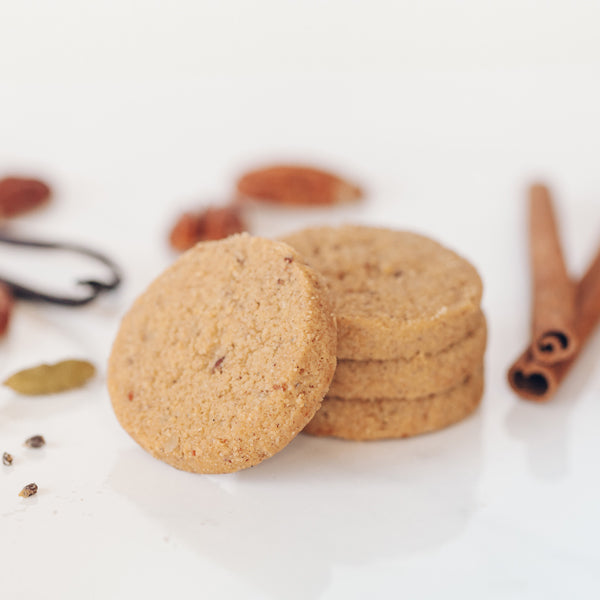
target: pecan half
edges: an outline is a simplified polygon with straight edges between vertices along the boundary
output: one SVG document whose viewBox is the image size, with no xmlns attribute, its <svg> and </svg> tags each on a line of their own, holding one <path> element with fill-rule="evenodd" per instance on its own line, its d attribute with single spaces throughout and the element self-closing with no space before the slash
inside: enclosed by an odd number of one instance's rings
<svg viewBox="0 0 600 600">
<path fill-rule="evenodd" d="M 6 285 L 0 282 L 0 337 L 7 332 L 13 307 L 14 301 L 11 291 Z"/>
<path fill-rule="evenodd" d="M 0 180 L 0 218 L 5 217 L 13 217 L 34 209 L 44 204 L 49 200 L 51 192 L 50 187 L 42 181 L 31 179 L 16 177 L 7 177 Z"/>
<path fill-rule="evenodd" d="M 197 242 L 222 239 L 234 234 L 245 231 L 246 227 L 241 217 L 239 207 L 230 205 L 223 207 L 209 207 L 198 213 L 184 213 L 179 219 L 171 231 L 169 240 L 171 245 L 175 250 L 184 251 L 194 246 Z"/>
<path fill-rule="evenodd" d="M 363 195 L 361 188 L 333 174 L 315 168 L 300 166 L 274 166 L 247 173 L 238 180 L 237 187 L 240 201 L 249 199 L 285 205 L 330 205 L 360 199 Z"/>
</svg>

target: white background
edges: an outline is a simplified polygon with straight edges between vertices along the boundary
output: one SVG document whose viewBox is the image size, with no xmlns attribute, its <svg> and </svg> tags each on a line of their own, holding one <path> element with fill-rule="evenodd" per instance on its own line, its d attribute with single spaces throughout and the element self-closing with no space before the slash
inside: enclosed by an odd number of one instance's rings
<svg viewBox="0 0 600 600">
<path fill-rule="evenodd" d="M 11 223 L 12 232 L 85 242 L 114 256 L 127 278 L 121 291 L 79 311 L 19 304 L 8 336 L 0 342 L 0 379 L 23 367 L 67 357 L 89 358 L 99 366 L 99 376 L 85 390 L 29 400 L 0 388 L 0 450 L 14 453 L 14 466 L 0 468 L 0 598 L 146 598 L 597 598 L 600 593 L 600 488 L 598 473 L 600 408 L 599 335 L 595 336 L 556 398 L 546 406 L 518 401 L 505 382 L 505 369 L 525 345 L 530 321 L 525 229 L 525 191 L 532 179 L 548 180 L 555 192 L 568 262 L 575 276 L 581 272 L 600 239 L 600 4 L 592 1 L 367 1 L 97 2 L 0 0 L 0 175 L 18 172 L 46 177 L 56 188 L 52 206 Z M 233 475 L 205 476 L 178 472 L 143 453 L 120 428 L 111 411 L 104 380 L 105 364 L 120 316 L 149 281 L 174 259 L 164 240 L 179 210 L 229 199 L 235 178 L 249 166 L 284 160 L 301 160 L 337 170 L 365 185 L 368 199 L 360 206 L 312 211 L 257 210 L 248 216 L 253 233 L 273 237 L 307 223 L 361 222 L 415 229 L 437 238 L 470 258 L 482 273 L 490 329 L 485 399 L 479 414 L 443 432 L 409 440 L 360 444 L 301 436 L 275 457 L 250 470 Z M 87 266 L 79 261 L 16 255 L 0 247 L 0 271 L 65 288 Z M 39 432 L 49 441 L 44 450 L 23 449 L 22 440 Z M 16 494 L 30 480 L 39 484 L 38 496 L 25 500 Z"/>
</svg>

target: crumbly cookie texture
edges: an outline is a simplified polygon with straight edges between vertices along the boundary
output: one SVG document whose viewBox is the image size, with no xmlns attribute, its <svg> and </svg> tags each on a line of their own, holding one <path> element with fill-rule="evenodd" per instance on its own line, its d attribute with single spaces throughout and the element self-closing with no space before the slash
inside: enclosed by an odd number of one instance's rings
<svg viewBox="0 0 600 600">
<path fill-rule="evenodd" d="M 480 324 L 476 330 L 460 341 L 434 354 L 420 353 L 409 360 L 401 359 L 382 361 L 363 361 L 339 360 L 328 395 L 345 399 L 403 398 L 414 398 L 444 391 L 457 385 L 481 363 L 486 348 L 487 330 L 484 314 L 480 312 Z"/>
<path fill-rule="evenodd" d="M 373 440 L 391 438 L 402 438 L 442 429 L 463 419 L 473 412 L 480 403 L 484 386 L 483 367 L 481 366 L 462 383 L 448 391 L 419 398 L 407 399 L 348 400 L 332 397 L 326 397 L 320 409 L 304 431 L 310 434 L 320 436 L 332 436 L 352 440 Z"/>
<path fill-rule="evenodd" d="M 205 473 L 228 473 L 252 466 L 282 449 L 310 420 L 319 407 L 333 375 L 336 362 L 336 324 L 325 283 L 290 246 L 281 243 L 240 234 L 221 241 L 200 243 L 183 255 L 150 285 L 124 317 L 110 356 L 108 371 L 108 387 L 116 417 L 127 432 L 150 454 L 182 470 Z"/>
<path fill-rule="evenodd" d="M 345 226 L 337 228 L 325 227 L 311 228 L 286 236 L 282 240 L 298 250 L 315 269 L 324 275 L 332 292 L 338 325 L 338 358 L 356 360 L 410 359 L 418 353 L 434 353 L 462 339 L 478 327 L 480 316 L 479 309 L 482 293 L 482 283 L 474 267 L 466 260 L 431 239 L 414 233 L 362 226 Z"/>
</svg>

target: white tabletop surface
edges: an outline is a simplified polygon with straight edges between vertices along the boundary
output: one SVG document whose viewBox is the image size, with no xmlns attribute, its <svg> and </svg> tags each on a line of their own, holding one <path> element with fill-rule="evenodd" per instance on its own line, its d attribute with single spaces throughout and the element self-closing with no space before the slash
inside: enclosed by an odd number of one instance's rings
<svg viewBox="0 0 600 600">
<path fill-rule="evenodd" d="M 84 389 L 49 397 L 25 398 L 0 387 L 0 450 L 14 454 L 13 467 L 0 467 L 0 598 L 12 599 L 251 598 L 261 599 L 456 598 L 600 598 L 600 435 L 600 332 L 595 335 L 556 397 L 545 406 L 520 401 L 508 389 L 504 372 L 527 342 L 530 297 L 525 238 L 525 192 L 528 182 L 541 177 L 554 187 L 568 264 L 579 275 L 600 240 L 600 6 L 593 2 L 421 2 L 307 2 L 255 1 L 151 3 L 116 0 L 93 4 L 62 0 L 50 3 L 0 1 L 0 175 L 16 171 L 46 177 L 56 188 L 52 206 L 11 223 L 12 232 L 82 242 L 107 252 L 121 264 L 126 278 L 120 291 L 78 311 L 19 303 L 8 336 L 0 342 L 0 379 L 21 368 L 67 357 L 89 358 L 100 374 Z M 180 472 L 146 455 L 121 429 L 112 412 L 105 385 L 105 364 L 120 317 L 140 291 L 174 258 L 165 241 L 170 225 L 180 210 L 228 199 L 236 176 L 252 165 L 295 160 L 335 169 L 362 183 L 369 192 L 363 205 L 335 209 L 305 210 L 257 209 L 248 216 L 252 232 L 274 237 L 305 224 L 356 222 L 419 230 L 436 238 L 470 258 L 485 279 L 484 307 L 489 321 L 486 391 L 481 411 L 446 431 L 407 440 L 356 443 L 300 436 L 279 454 L 246 472 L 208 477 Z M 86 267 L 80 261 L 15 255 L 0 247 L 0 271 L 64 287 Z M 24 449 L 22 440 L 39 432 L 48 442 L 43 450 Z M 37 496 L 25 500 L 16 494 L 32 480 L 40 486 Z"/>
</svg>

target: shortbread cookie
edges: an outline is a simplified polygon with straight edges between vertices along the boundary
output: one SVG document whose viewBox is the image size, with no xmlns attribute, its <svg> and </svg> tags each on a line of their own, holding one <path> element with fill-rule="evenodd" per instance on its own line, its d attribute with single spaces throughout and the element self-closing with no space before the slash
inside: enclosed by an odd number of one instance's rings
<svg viewBox="0 0 600 600">
<path fill-rule="evenodd" d="M 480 313 L 480 324 L 475 331 L 462 340 L 435 354 L 418 354 L 409 360 L 401 359 L 382 361 L 363 361 L 339 360 L 328 395 L 348 399 L 360 398 L 364 399 L 383 398 L 414 398 L 444 391 L 458 384 L 480 364 L 485 351 L 487 332 L 484 314 Z"/>
<path fill-rule="evenodd" d="M 108 386 L 114 410 L 124 429 L 150 454 L 180 469 L 204 473 L 228 473 L 252 466 L 282 449 L 311 420 L 328 388 L 335 368 L 336 326 L 325 283 L 292 248 L 285 244 L 241 234 L 222 241 L 200 243 L 182 256 L 150 285 L 123 319 L 109 361 Z"/>
<path fill-rule="evenodd" d="M 484 385 L 483 368 L 480 367 L 462 383 L 448 391 L 419 398 L 409 399 L 347 400 L 332 397 L 326 397 L 320 409 L 304 431 L 309 434 L 321 436 L 333 436 L 351 440 L 372 440 L 390 438 L 403 438 L 441 429 L 461 420 L 474 411 L 480 403 Z"/>
<path fill-rule="evenodd" d="M 414 233 L 359 226 L 346 226 L 338 228 L 325 227 L 308 229 L 288 236 L 282 239 L 298 250 L 314 268 L 325 276 L 332 291 L 338 325 L 338 358 L 356 360 L 410 359 L 418 353 L 434 353 L 464 338 L 478 327 L 480 317 L 479 308 L 482 292 L 482 283 L 474 267 L 464 259 L 432 240 Z"/>
</svg>

